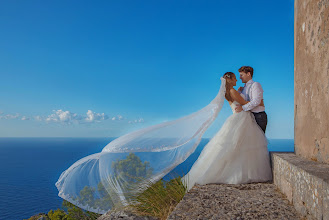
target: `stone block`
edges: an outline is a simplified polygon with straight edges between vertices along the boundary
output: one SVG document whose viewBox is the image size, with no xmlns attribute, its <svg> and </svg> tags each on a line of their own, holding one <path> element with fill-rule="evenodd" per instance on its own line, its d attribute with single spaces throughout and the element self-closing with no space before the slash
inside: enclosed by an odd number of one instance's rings
<svg viewBox="0 0 329 220">
<path fill-rule="evenodd" d="M 323 189 L 322 193 L 323 201 L 323 219 L 329 219 L 329 183 L 326 181 L 324 181 L 323 184 Z"/>
<path fill-rule="evenodd" d="M 329 219 L 329 165 L 313 161 L 307 160 L 292 153 L 271 153 L 274 177 L 274 184 L 286 195 L 288 200 L 292 203 L 298 212 L 304 217 L 308 219 Z"/>
<path fill-rule="evenodd" d="M 291 183 L 286 180 L 284 176 L 281 176 L 281 184 L 280 188 L 283 193 L 284 194 L 285 194 L 288 200 L 288 201 L 292 203 L 292 199 L 293 193 Z"/>
</svg>

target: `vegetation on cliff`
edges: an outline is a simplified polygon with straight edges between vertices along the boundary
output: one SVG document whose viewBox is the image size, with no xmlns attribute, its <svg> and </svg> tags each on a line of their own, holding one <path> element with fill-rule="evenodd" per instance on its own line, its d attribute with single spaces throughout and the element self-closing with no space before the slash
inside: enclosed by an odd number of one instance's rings
<svg viewBox="0 0 329 220">
<path fill-rule="evenodd" d="M 52 210 L 50 210 L 47 214 L 43 213 L 38 214 L 29 218 L 28 220 L 37 220 L 43 217 L 43 220 L 95 220 L 101 215 L 96 213 L 85 211 L 65 200 L 63 200 L 62 207 L 62 209 Z"/>
<path fill-rule="evenodd" d="M 179 176 L 168 181 L 162 179 L 155 183 L 150 182 L 148 183 L 149 187 L 141 193 L 137 195 L 127 196 L 132 205 L 123 208 L 129 208 L 136 214 L 156 217 L 160 219 L 165 219 L 183 197 L 186 191 L 186 188 L 183 184 Z M 133 153 L 131 153 L 124 159 L 113 162 L 112 166 L 115 175 L 117 179 L 122 179 L 129 183 L 129 186 L 138 186 L 139 181 L 143 181 L 152 175 L 153 170 L 148 161 L 142 162 L 140 158 Z M 98 208 L 106 211 L 115 208 L 122 208 L 122 204 L 116 204 L 112 201 L 120 201 L 120 199 L 113 200 L 112 195 L 116 195 L 115 193 L 111 193 L 111 189 L 106 189 L 104 185 L 100 182 L 96 189 L 92 187 L 86 186 L 80 191 L 80 195 L 72 199 L 83 205 L 94 208 Z M 90 220 L 97 219 L 100 215 L 92 212 L 84 211 L 78 207 L 69 202 L 64 200 L 62 205 L 62 209 L 50 210 L 47 214 L 43 214 L 45 219 L 56 220 L 73 220 L 77 219 Z M 32 216 L 29 220 L 33 220 L 37 219 L 36 216 Z M 97 194 L 102 196 L 97 199 Z"/>
</svg>

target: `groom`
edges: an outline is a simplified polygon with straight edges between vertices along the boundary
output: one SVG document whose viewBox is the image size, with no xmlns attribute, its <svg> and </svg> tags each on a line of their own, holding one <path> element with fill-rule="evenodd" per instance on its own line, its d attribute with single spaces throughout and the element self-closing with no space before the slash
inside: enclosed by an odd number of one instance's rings
<svg viewBox="0 0 329 220">
<path fill-rule="evenodd" d="M 254 115 L 257 123 L 264 132 L 264 134 L 266 129 L 267 123 L 267 115 L 265 112 L 265 107 L 260 105 L 261 102 L 263 98 L 263 90 L 260 84 L 261 83 L 255 82 L 252 80 L 253 74 L 253 68 L 249 66 L 243 66 L 238 70 L 240 74 L 240 78 L 245 85 L 244 87 L 241 87 L 237 90 L 241 93 L 245 95 L 246 99 L 246 101 L 250 102 L 242 106 L 237 106 L 235 110 L 236 112 L 247 111 L 251 111 Z"/>
</svg>

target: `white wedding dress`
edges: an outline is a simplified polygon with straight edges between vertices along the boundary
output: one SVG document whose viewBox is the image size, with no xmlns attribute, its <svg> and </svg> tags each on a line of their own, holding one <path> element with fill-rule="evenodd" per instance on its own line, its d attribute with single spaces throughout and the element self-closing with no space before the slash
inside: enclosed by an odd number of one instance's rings
<svg viewBox="0 0 329 220">
<path fill-rule="evenodd" d="M 231 106 L 233 113 L 226 121 L 222 127 L 208 143 L 204 148 L 199 157 L 192 167 L 188 174 L 181 179 L 187 185 L 188 191 L 196 184 L 220 183 L 233 184 L 256 182 L 264 182 L 272 179 L 272 174 L 270 164 L 269 153 L 267 147 L 267 140 L 263 132 L 256 122 L 252 113 L 243 111 L 239 113 L 235 113 L 235 107 L 240 104 L 235 101 L 229 106 Z"/>
</svg>

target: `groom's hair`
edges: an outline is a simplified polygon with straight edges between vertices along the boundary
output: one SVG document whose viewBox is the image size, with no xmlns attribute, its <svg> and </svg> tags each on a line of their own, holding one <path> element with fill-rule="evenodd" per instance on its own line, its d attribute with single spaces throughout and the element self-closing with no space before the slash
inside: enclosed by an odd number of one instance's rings
<svg viewBox="0 0 329 220">
<path fill-rule="evenodd" d="M 250 72 L 252 78 L 253 76 L 253 68 L 249 66 L 242 66 L 241 69 L 240 67 L 238 71 L 241 72 L 247 73 Z"/>
</svg>

